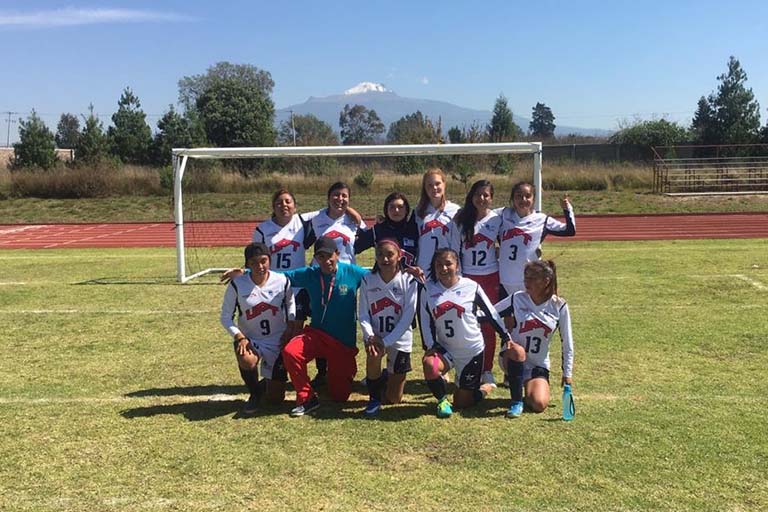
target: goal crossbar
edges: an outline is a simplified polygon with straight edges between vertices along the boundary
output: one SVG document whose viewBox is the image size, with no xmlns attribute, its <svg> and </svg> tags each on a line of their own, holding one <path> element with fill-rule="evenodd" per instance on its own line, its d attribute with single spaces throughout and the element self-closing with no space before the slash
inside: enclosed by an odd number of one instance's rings
<svg viewBox="0 0 768 512">
<path fill-rule="evenodd" d="M 539 192 L 535 197 L 534 209 L 541 212 L 542 158 L 542 142 L 512 142 L 507 143 L 457 144 L 378 145 L 344 146 L 259 147 L 219 148 L 172 148 L 172 157 L 174 181 L 174 210 L 177 256 L 177 277 L 179 282 L 184 283 L 207 273 L 223 271 L 219 268 L 211 268 L 186 276 L 182 182 L 188 159 L 231 159 L 254 158 L 307 157 L 404 156 L 469 155 L 531 154 L 533 158 L 533 184 Z"/>
</svg>

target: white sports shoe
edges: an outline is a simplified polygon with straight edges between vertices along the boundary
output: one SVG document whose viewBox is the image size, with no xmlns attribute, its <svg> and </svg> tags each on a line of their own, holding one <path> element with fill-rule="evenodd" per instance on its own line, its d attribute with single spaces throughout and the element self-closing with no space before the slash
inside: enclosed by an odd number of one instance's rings
<svg viewBox="0 0 768 512">
<path fill-rule="evenodd" d="M 481 383 L 483 384 L 487 384 L 493 387 L 494 388 L 498 387 L 497 386 L 493 373 L 490 371 L 484 371 L 481 376 Z"/>
</svg>

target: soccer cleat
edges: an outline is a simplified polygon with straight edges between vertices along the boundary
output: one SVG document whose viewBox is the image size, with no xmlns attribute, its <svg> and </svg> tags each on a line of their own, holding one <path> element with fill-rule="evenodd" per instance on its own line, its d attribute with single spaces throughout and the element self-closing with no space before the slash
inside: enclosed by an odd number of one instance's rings
<svg viewBox="0 0 768 512">
<path fill-rule="evenodd" d="M 318 409 L 320 405 L 318 397 L 316 395 L 311 398 L 302 404 L 294 408 L 290 412 L 290 416 L 295 417 L 299 417 L 305 415 Z"/>
<path fill-rule="evenodd" d="M 506 417 L 511 418 L 518 418 L 522 415 L 523 411 L 523 402 L 521 401 L 512 402 L 512 403 L 506 413 Z"/>
<path fill-rule="evenodd" d="M 258 412 L 259 397 L 255 395 L 250 395 L 249 399 L 246 402 L 241 412 L 245 415 L 252 415 Z"/>
<path fill-rule="evenodd" d="M 437 405 L 437 417 L 442 418 L 447 418 L 451 416 L 453 412 L 451 404 L 445 397 L 439 401 Z"/>
<path fill-rule="evenodd" d="M 492 372 L 488 370 L 485 370 L 481 375 L 481 383 L 490 385 L 493 389 L 497 388 L 497 385 L 494 376 Z"/>
<path fill-rule="evenodd" d="M 371 398 L 368 403 L 363 413 L 367 416 L 374 416 L 380 412 L 382 405 L 380 401 L 375 399 Z"/>
</svg>

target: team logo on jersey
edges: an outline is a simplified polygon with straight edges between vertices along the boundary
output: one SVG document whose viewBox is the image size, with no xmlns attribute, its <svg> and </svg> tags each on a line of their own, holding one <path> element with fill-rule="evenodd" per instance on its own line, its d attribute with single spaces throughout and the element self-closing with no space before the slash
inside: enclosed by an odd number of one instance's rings
<svg viewBox="0 0 768 512">
<path fill-rule="evenodd" d="M 338 288 L 340 295 L 347 295 L 349 291 L 349 289 L 348 285 L 342 284 Z"/>
<path fill-rule="evenodd" d="M 516 236 L 522 236 L 525 246 L 533 239 L 531 235 L 525 231 L 519 228 L 515 227 L 503 233 L 502 237 L 502 241 L 508 240 Z"/>
<path fill-rule="evenodd" d="M 437 219 L 432 219 L 424 224 L 421 229 L 420 234 L 423 235 L 429 232 L 433 229 L 439 228 L 444 236 L 448 231 L 448 227 Z"/>
<path fill-rule="evenodd" d="M 396 315 L 400 313 L 402 309 L 401 305 L 397 303 L 388 297 L 385 297 L 378 300 L 370 305 L 370 310 L 372 315 L 375 315 L 389 307 L 393 307 Z"/>
<path fill-rule="evenodd" d="M 334 239 L 341 239 L 344 247 L 346 247 L 350 242 L 350 238 L 346 235 L 336 230 L 332 230 L 323 234 L 323 237 Z"/>
<path fill-rule="evenodd" d="M 433 314 L 436 320 L 451 310 L 455 309 L 459 318 L 461 318 L 466 309 L 461 306 L 450 301 L 447 301 L 440 304 L 433 310 Z"/>
<path fill-rule="evenodd" d="M 278 252 L 287 247 L 292 247 L 294 252 L 298 251 L 301 246 L 299 242 L 291 240 L 286 239 L 282 239 L 276 243 L 272 246 L 271 253 L 273 254 Z"/>
<path fill-rule="evenodd" d="M 413 239 L 404 237 L 402 240 L 403 243 L 401 244 L 405 247 L 415 247 L 416 245 L 415 241 Z"/>
<path fill-rule="evenodd" d="M 540 320 L 536 318 L 524 321 L 519 330 L 521 334 L 535 329 L 540 328 L 544 330 L 544 335 L 548 336 L 552 329 Z"/>
<path fill-rule="evenodd" d="M 401 256 L 403 259 L 406 265 L 411 266 L 412 266 L 415 261 L 415 256 L 411 253 L 407 251 L 403 250 L 401 250 Z"/>
<path fill-rule="evenodd" d="M 494 244 L 494 240 L 482 234 L 476 233 L 471 241 L 467 240 L 464 247 L 468 249 L 475 246 L 478 244 L 483 243 L 487 244 L 486 245 L 487 250 L 488 249 L 492 248 Z"/>
<path fill-rule="evenodd" d="M 277 316 L 279 312 L 279 308 L 271 304 L 265 302 L 261 302 L 248 310 L 245 313 L 247 320 L 251 320 L 259 316 L 265 312 L 272 312 L 273 316 Z"/>
</svg>

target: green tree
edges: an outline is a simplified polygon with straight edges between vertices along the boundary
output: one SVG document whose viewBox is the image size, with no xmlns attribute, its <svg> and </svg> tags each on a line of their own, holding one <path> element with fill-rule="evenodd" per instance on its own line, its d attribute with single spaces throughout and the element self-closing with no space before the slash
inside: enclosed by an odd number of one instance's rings
<svg viewBox="0 0 768 512">
<path fill-rule="evenodd" d="M 716 93 L 710 94 L 709 101 L 713 109 L 718 143 L 723 144 L 743 144 L 754 143 L 759 135 L 760 125 L 759 104 L 755 99 L 751 88 L 746 88 L 747 74 L 741 67 L 739 60 L 732 55 L 729 59 L 727 72 L 716 77 L 720 82 Z"/>
<path fill-rule="evenodd" d="M 172 159 L 171 150 L 174 148 L 185 148 L 194 146 L 193 141 L 192 131 L 189 119 L 181 115 L 174 109 L 173 105 L 169 105 L 169 108 L 157 123 L 158 131 L 155 136 L 153 142 L 152 158 L 153 162 L 159 165 L 169 165 Z"/>
<path fill-rule="evenodd" d="M 554 122 L 555 118 L 550 108 L 542 103 L 538 102 L 532 109 L 532 118 L 529 124 L 529 129 L 532 135 L 535 137 L 543 139 L 553 139 L 556 126 Z"/>
<path fill-rule="evenodd" d="M 463 131 L 457 126 L 453 126 L 448 131 L 448 136 L 450 144 L 457 144 L 466 143 Z"/>
<path fill-rule="evenodd" d="M 651 147 L 652 146 L 665 146 L 681 144 L 687 142 L 690 136 L 689 132 L 683 127 L 676 123 L 672 123 L 664 119 L 640 122 L 622 129 L 614 134 L 609 140 L 610 143 L 619 144 L 632 144 Z"/>
<path fill-rule="evenodd" d="M 712 107 L 706 97 L 702 96 L 699 100 L 697 105 L 697 109 L 692 120 L 690 131 L 694 141 L 698 144 L 708 145 L 717 143 L 717 131 L 715 123 L 714 112 Z"/>
<path fill-rule="evenodd" d="M 57 126 L 57 131 L 55 135 L 55 140 L 57 148 L 72 149 L 77 145 L 80 134 L 80 124 L 77 116 L 67 113 L 61 114 L 61 116 Z"/>
<path fill-rule="evenodd" d="M 221 61 L 208 68 L 205 74 L 186 76 L 179 80 L 178 84 L 179 92 L 179 102 L 186 111 L 194 110 L 200 97 L 215 83 L 222 81 L 232 81 L 257 88 L 266 97 L 270 97 L 274 87 L 274 82 L 269 72 L 249 64 L 237 64 Z"/>
<path fill-rule="evenodd" d="M 113 125 L 108 128 L 107 134 L 111 153 L 125 163 L 138 164 L 147 163 L 150 159 L 150 148 L 152 141 L 152 131 L 146 120 L 146 115 L 141 108 L 139 98 L 133 94 L 130 88 L 126 86 L 118 102 L 118 110 L 112 116 Z"/>
<path fill-rule="evenodd" d="M 78 164 L 98 164 L 108 156 L 109 146 L 107 137 L 104 132 L 102 122 L 96 117 L 92 103 L 89 107 L 89 115 L 85 120 L 85 125 L 75 148 L 75 162 Z"/>
<path fill-rule="evenodd" d="M 275 141 L 274 116 L 274 105 L 270 97 L 265 95 L 258 84 L 228 78 L 213 81 L 201 96 L 197 99 L 196 108 L 209 142 L 217 147 L 236 147 L 241 146 L 250 147 L 273 146 Z"/>
<path fill-rule="evenodd" d="M 347 103 L 340 114 L 339 120 L 339 124 L 341 131 L 341 140 L 344 145 L 367 145 L 374 144 L 380 135 L 385 131 L 385 126 L 374 109 L 368 109 L 362 105 L 355 105 L 351 107 Z"/>
<path fill-rule="evenodd" d="M 14 152 L 13 168 L 37 167 L 48 170 L 56 164 L 55 145 L 55 139 L 54 135 L 37 114 L 33 109 L 28 119 L 19 119 L 19 142 L 13 144 Z"/>
<path fill-rule="evenodd" d="M 387 137 L 388 144 L 422 144 L 439 143 L 441 140 L 441 125 L 440 120 L 436 123 L 422 114 L 419 110 L 417 112 L 407 115 L 394 122 L 390 125 Z"/>
<path fill-rule="evenodd" d="M 502 142 L 512 142 L 523 137 L 523 131 L 518 125 L 514 123 L 512 111 L 509 109 L 507 99 L 502 93 L 496 100 L 493 111 L 491 122 L 487 127 L 488 140 L 495 143 Z"/>
<path fill-rule="evenodd" d="M 278 144 L 285 146 L 294 145 L 294 128 L 295 130 L 295 143 L 299 146 L 327 146 L 339 144 L 338 138 L 334 132 L 332 127 L 312 114 L 305 115 L 294 115 L 292 120 L 286 120 L 281 123 L 278 132 Z"/>
</svg>

